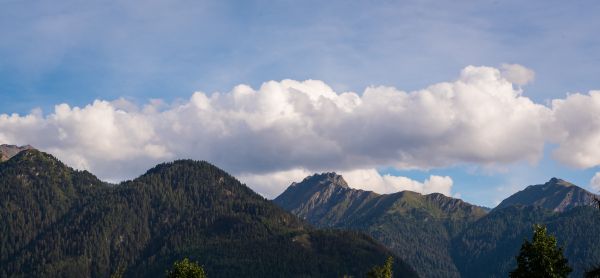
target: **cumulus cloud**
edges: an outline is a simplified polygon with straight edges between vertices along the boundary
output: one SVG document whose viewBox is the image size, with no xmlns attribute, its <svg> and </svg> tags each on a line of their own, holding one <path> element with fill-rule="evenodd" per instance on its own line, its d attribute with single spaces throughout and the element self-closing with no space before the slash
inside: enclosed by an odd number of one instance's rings
<svg viewBox="0 0 600 278">
<path fill-rule="evenodd" d="M 450 194 L 453 183 L 452 179 L 447 176 L 441 176 L 431 175 L 426 181 L 421 182 L 405 177 L 386 174 L 382 175 L 375 169 L 355 169 L 355 170 L 339 172 L 351 188 L 361 189 L 376 192 L 382 194 L 392 193 L 407 190 L 427 194 L 436 192 L 451 196 Z M 244 174 L 238 177 L 240 180 L 267 198 L 274 198 L 293 182 L 297 182 L 301 181 L 306 177 L 314 173 L 305 169 L 292 169 L 292 170 L 276 172 L 264 174 Z"/>
<path fill-rule="evenodd" d="M 535 79 L 535 72 L 530 69 L 518 64 L 502 64 L 501 66 L 502 72 L 502 76 L 508 81 L 520 86 L 525 85 L 531 82 Z"/>
<path fill-rule="evenodd" d="M 322 81 L 310 80 L 302 82 L 291 80 L 265 82 L 258 90 L 244 85 L 237 86 L 231 92 L 208 94 L 196 91 L 187 102 L 169 105 L 154 100 L 140 109 L 121 99 L 113 102 L 97 101 L 82 108 L 61 104 L 50 115 L 0 115 L 0 141 L 12 143 L 29 143 L 50 151 L 74 166 L 93 170 L 106 178 L 117 179 L 133 175 L 130 164 L 136 164 L 137 172 L 157 161 L 178 157 L 205 159 L 236 173 L 261 173 L 303 168 L 311 170 L 328 169 L 353 169 L 390 165 L 400 168 L 427 168 L 451 165 L 457 163 L 506 163 L 521 160 L 535 161 L 541 155 L 544 139 L 542 127 L 549 116 L 549 110 L 525 97 L 495 68 L 468 66 L 456 81 L 436 84 L 419 91 L 407 92 L 390 87 L 369 87 L 361 94 L 350 92 L 338 93 Z"/>
<path fill-rule="evenodd" d="M 306 177 L 313 174 L 313 173 L 305 169 L 294 169 L 290 170 L 261 174 L 254 174 L 246 173 L 238 176 L 239 180 L 247 185 L 257 192 L 266 197 L 271 199 L 276 197 L 288 186 L 293 182 L 300 182 Z"/>
<path fill-rule="evenodd" d="M 104 179 L 115 181 L 142 173 L 139 164 L 146 168 L 151 163 L 155 163 L 173 155 L 163 143 L 163 139 L 157 133 L 150 114 L 130 112 L 116 108 L 114 104 L 104 101 L 94 101 L 93 103 L 82 108 L 61 104 L 55 107 L 54 113 L 44 117 L 39 110 L 25 116 L 0 114 L 0 142 L 5 142 L 18 144 L 29 143 L 58 157 L 71 166 L 81 169 L 86 169 L 94 172 Z"/>
<path fill-rule="evenodd" d="M 417 181 L 406 177 L 389 175 L 389 174 L 382 175 L 375 169 L 356 169 L 358 170 L 346 171 L 341 173 L 350 186 L 355 188 L 372 191 L 383 194 L 397 192 L 407 190 L 427 194 L 437 192 L 450 196 L 451 188 L 453 184 L 453 180 L 447 176 L 441 176 L 431 175 L 429 178 L 422 182 Z"/>
<path fill-rule="evenodd" d="M 425 169 L 467 163 L 479 165 L 500 165 L 524 160 L 534 162 L 541 157 L 545 141 L 558 143 L 554 156 L 559 160 L 578 167 L 590 167 L 599 164 L 600 120 L 596 115 L 600 108 L 600 93 L 573 94 L 564 99 L 553 101 L 551 107 L 535 103 L 524 95 L 517 85 L 528 83 L 534 75 L 520 65 L 504 65 L 502 70 L 489 67 L 466 67 L 454 81 L 435 84 L 420 90 L 408 92 L 391 87 L 369 87 L 363 93 L 336 92 L 325 83 L 317 80 L 297 81 L 292 80 L 270 81 L 256 89 L 240 84 L 227 93 L 194 93 L 189 99 L 168 103 L 155 99 L 141 106 L 122 99 L 111 101 L 98 100 L 84 107 L 73 107 L 62 103 L 47 115 L 37 109 L 26 115 L 0 114 L 0 143 L 30 144 L 54 154 L 70 165 L 96 173 L 102 178 L 115 181 L 137 176 L 155 163 L 178 158 L 190 158 L 207 160 L 253 183 L 264 192 L 275 192 L 278 184 L 281 190 L 290 178 L 325 170 L 346 171 L 352 176 L 353 170 L 390 166 L 400 169 Z M 394 177 L 378 177 L 370 170 L 360 170 L 372 173 L 369 184 L 381 192 L 412 188 L 417 191 L 450 193 L 451 178 L 433 176 L 423 182 L 413 182 Z"/>
<path fill-rule="evenodd" d="M 556 159 L 566 164 L 579 168 L 589 168 L 600 164 L 600 91 L 592 91 L 588 94 L 582 94 L 578 93 L 569 95 L 564 99 L 556 99 L 552 101 L 553 118 L 551 139 L 559 145 L 553 154 Z"/>
</svg>

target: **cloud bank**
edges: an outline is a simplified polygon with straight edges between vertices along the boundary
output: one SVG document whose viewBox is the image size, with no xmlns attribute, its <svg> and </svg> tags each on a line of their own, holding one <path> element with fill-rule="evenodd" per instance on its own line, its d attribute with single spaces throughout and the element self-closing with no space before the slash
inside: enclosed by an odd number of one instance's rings
<svg viewBox="0 0 600 278">
<path fill-rule="evenodd" d="M 353 92 L 336 92 L 324 82 L 315 80 L 298 81 L 290 80 L 265 82 L 258 90 L 242 84 L 225 93 L 194 93 L 189 99 L 168 104 L 156 99 L 142 106 L 120 99 L 113 101 L 97 100 L 84 107 L 72 107 L 67 104 L 57 105 L 52 113 L 45 115 L 37 109 L 26 115 L 0 114 L 0 143 L 30 144 L 54 154 L 69 165 L 94 172 L 104 179 L 115 181 L 135 177 L 157 162 L 179 158 L 189 158 L 207 160 L 256 184 L 263 177 L 271 177 L 271 181 L 281 181 L 311 172 L 330 170 L 347 172 L 353 180 L 363 180 L 372 188 L 384 193 L 399 188 L 412 188 L 416 191 L 449 193 L 453 181 L 448 177 L 432 176 L 424 182 L 405 180 L 401 177 L 381 176 L 372 172 L 377 167 L 390 166 L 400 169 L 427 169 L 461 164 L 494 165 L 525 161 L 535 162 L 541 158 L 545 143 L 551 142 L 557 144 L 553 157 L 566 164 L 582 168 L 600 165 L 600 117 L 600 92 L 594 91 L 587 94 L 572 94 L 563 99 L 552 100 L 550 107 L 536 103 L 522 94 L 521 86 L 533 80 L 534 72 L 520 65 L 503 65 L 502 69 L 470 66 L 463 69 L 457 80 L 432 85 L 421 90 L 406 92 L 393 87 L 377 86 L 369 87 L 360 94 Z M 273 185 L 263 180 L 264 193 Z M 280 191 L 288 184 L 279 184 Z"/>
<path fill-rule="evenodd" d="M 406 177 L 389 175 L 390 174 L 381 175 L 375 168 L 369 169 L 358 169 L 347 171 L 342 171 L 337 174 L 342 175 L 350 187 L 369 191 L 373 191 L 381 194 L 392 193 L 407 190 L 427 194 L 436 192 L 451 196 L 451 190 L 453 183 L 452 177 L 431 175 L 429 178 L 422 182 L 417 181 Z M 294 182 L 302 181 L 306 177 L 315 173 L 305 169 L 293 169 L 293 170 L 262 174 L 244 174 L 238 177 L 242 181 L 258 192 L 267 197 L 272 198 L 276 197 L 287 186 Z"/>
</svg>

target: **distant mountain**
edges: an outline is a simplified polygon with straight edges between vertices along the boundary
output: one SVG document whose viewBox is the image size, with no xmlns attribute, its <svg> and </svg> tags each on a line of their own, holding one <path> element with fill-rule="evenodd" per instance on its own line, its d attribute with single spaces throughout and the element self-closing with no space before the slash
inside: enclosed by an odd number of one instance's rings
<svg viewBox="0 0 600 278">
<path fill-rule="evenodd" d="M 500 209 L 515 205 L 526 205 L 537 206 L 557 212 L 561 212 L 579 206 L 586 206 L 593 205 L 595 195 L 586 190 L 566 181 L 557 178 L 553 178 L 544 184 L 534 185 L 529 186 L 523 190 L 516 193 L 501 202 L 495 209 Z"/>
<path fill-rule="evenodd" d="M 137 179 L 113 185 L 102 182 L 88 172 L 73 170 L 50 155 L 34 150 L 26 150 L 0 164 L 0 277 L 105 277 L 123 270 L 125 277 L 162 277 L 173 261 L 186 256 L 202 264 L 210 277 L 340 277 L 345 274 L 363 276 L 373 265 L 380 264 L 392 253 L 382 245 L 362 233 L 330 230 L 318 230 L 260 196 L 225 172 L 206 162 L 183 160 L 158 165 Z M 401 277 L 417 276 L 406 263 L 397 258 L 394 273 Z"/>
<path fill-rule="evenodd" d="M 355 218 L 355 210 L 363 208 L 365 203 L 381 195 L 369 191 L 357 190 L 349 188 L 346 182 L 341 176 L 334 173 L 322 173 L 324 174 L 309 176 L 299 183 L 293 183 L 279 196 L 273 201 L 278 205 L 300 217 L 318 226 L 325 227 L 335 227 L 339 224 L 349 220 L 347 217 Z"/>
<path fill-rule="evenodd" d="M 29 145 L 24 146 L 20 146 L 3 144 L 1 145 L 0 146 L 0 162 L 6 161 L 20 152 L 25 150 L 32 149 L 33 149 L 33 147 Z"/>
<path fill-rule="evenodd" d="M 531 240 L 533 232 L 532 228 L 533 224 L 545 224 L 548 228 L 548 233 L 554 235 L 558 241 L 558 245 L 564 248 L 564 253 L 573 271 L 569 277 L 583 277 L 584 272 L 597 265 L 600 260 L 600 236 L 600 213 L 597 208 L 589 206 L 578 206 L 560 213 L 537 206 L 526 206 L 516 205 L 499 209 L 495 209 L 487 215 L 471 225 L 452 239 L 453 251 L 452 257 L 463 277 L 507 277 L 510 271 L 516 267 L 516 258 L 522 244 L 525 239 Z"/>
<path fill-rule="evenodd" d="M 331 227 L 365 231 L 389 247 L 408 263 L 423 277 L 459 277 L 459 273 L 451 258 L 451 238 L 467 226 L 486 214 L 486 209 L 437 193 L 425 195 L 408 191 L 382 195 L 372 192 L 349 188 L 342 177 L 334 173 L 325 173 L 307 177 L 302 182 L 293 184 L 273 201 L 277 204 L 319 227 Z"/>
<path fill-rule="evenodd" d="M 331 227 L 362 231 L 366 232 L 390 248 L 414 268 L 423 277 L 505 277 L 516 265 L 515 258 L 524 239 L 531 238 L 533 223 L 548 225 L 549 232 L 557 237 L 559 244 L 565 247 L 565 254 L 574 270 L 572 277 L 581 277 L 584 271 L 600 260 L 600 251 L 595 247 L 600 246 L 600 214 L 595 207 L 586 206 L 590 193 L 565 181 L 554 179 L 544 185 L 531 186 L 502 202 L 504 207 L 497 207 L 489 213 L 489 209 L 472 205 L 437 193 L 425 195 L 408 191 L 382 195 L 371 192 L 349 188 L 341 176 L 331 173 L 308 176 L 301 183 L 294 183 L 273 201 L 284 208 L 320 227 Z"/>
</svg>

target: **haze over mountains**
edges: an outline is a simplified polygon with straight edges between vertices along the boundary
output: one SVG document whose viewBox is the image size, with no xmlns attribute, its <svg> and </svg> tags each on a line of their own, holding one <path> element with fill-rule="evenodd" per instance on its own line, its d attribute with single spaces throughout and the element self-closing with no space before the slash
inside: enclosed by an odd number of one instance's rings
<svg viewBox="0 0 600 278">
<path fill-rule="evenodd" d="M 600 252 L 593 246 L 600 246 L 600 241 L 597 236 L 600 231 L 600 218 L 592 206 L 594 195 L 570 183 L 554 178 L 544 184 L 532 186 L 508 198 L 488 214 L 487 209 L 436 193 L 425 195 L 408 191 L 382 195 L 371 192 L 349 188 L 342 177 L 334 173 L 324 173 L 307 177 L 301 182 L 290 185 L 274 202 L 291 212 L 319 227 L 332 227 L 366 232 L 389 247 L 414 268 L 422 277 L 506 277 L 515 264 L 514 257 L 518 252 L 522 240 L 530 236 L 532 225 L 536 223 L 547 224 L 551 233 L 556 235 L 560 244 L 565 244 L 565 252 L 575 270 L 573 276 L 578 277 L 587 269 L 600 260 Z"/>
</svg>

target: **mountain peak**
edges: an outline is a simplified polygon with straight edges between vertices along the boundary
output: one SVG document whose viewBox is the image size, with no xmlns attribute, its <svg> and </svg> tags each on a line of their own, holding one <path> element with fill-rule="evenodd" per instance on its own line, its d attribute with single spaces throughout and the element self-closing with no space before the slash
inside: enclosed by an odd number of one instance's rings
<svg viewBox="0 0 600 278">
<path fill-rule="evenodd" d="M 592 205 L 595 195 L 582 188 L 575 185 L 567 181 L 555 177 L 543 184 L 531 185 L 502 201 L 495 209 L 499 209 L 514 205 L 538 206 L 558 212 L 561 212 L 577 206 L 583 206 Z"/>
<path fill-rule="evenodd" d="M 334 172 L 316 174 L 307 177 L 298 183 L 293 183 L 280 195 L 274 199 L 274 202 L 290 212 L 294 208 L 301 210 L 310 211 L 313 206 L 326 207 L 330 203 L 336 203 L 336 200 L 346 198 L 346 194 L 356 194 L 355 192 L 359 192 L 358 194 L 373 194 L 368 192 L 350 189 L 348 185 L 341 175 L 339 175 Z M 303 218 L 308 216 L 292 211 Z M 312 200 L 307 206 L 304 201 L 308 199 Z M 328 211 L 326 209 L 318 213 Z"/>
<path fill-rule="evenodd" d="M 544 184 L 547 185 L 556 185 L 569 187 L 571 186 L 575 186 L 575 185 L 571 183 L 559 178 L 554 177 L 549 180 L 549 181 Z"/>
<path fill-rule="evenodd" d="M 44 162 L 54 164 L 58 163 L 66 167 L 62 162 L 52 155 L 41 151 L 34 148 L 27 148 L 29 149 L 24 149 L 15 154 L 11 156 L 7 163 L 14 160 L 14 164 L 22 164 L 26 162 L 36 162 L 34 163 Z"/>
<path fill-rule="evenodd" d="M 2 162 L 8 160 L 21 152 L 27 150 L 34 149 L 31 145 L 27 145 L 21 146 L 5 144 L 1 144 L 0 147 L 0 162 Z"/>
<path fill-rule="evenodd" d="M 320 186 L 325 186 L 333 184 L 333 185 L 338 186 L 344 188 L 349 188 L 347 183 L 342 176 L 334 172 L 324 172 L 326 173 L 316 174 L 304 178 L 301 183 L 293 183 L 292 186 L 304 183 L 310 184 L 314 184 Z"/>
<path fill-rule="evenodd" d="M 450 246 L 449 238 L 487 213 L 483 209 L 439 193 L 425 195 L 411 191 L 403 191 L 390 194 L 379 194 L 369 191 L 349 188 L 341 176 L 334 173 L 325 173 L 309 176 L 299 183 L 291 186 L 273 201 L 277 204 L 319 228 L 343 228 L 366 231 L 396 252 L 405 256 L 423 277 L 441 276 L 446 277 L 457 277 L 457 269 L 443 268 L 453 264 L 449 250 L 442 246 Z M 433 241 L 436 251 L 430 252 Z M 429 231 L 421 233 L 415 227 Z"/>
</svg>

